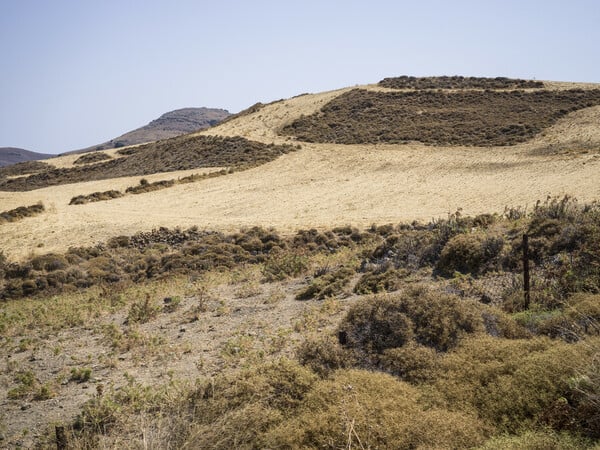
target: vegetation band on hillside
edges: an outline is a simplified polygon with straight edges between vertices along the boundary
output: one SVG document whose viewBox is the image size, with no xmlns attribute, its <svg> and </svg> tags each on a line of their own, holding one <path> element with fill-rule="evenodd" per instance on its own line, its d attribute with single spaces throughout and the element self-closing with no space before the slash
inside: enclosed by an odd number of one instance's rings
<svg viewBox="0 0 600 450">
<path fill-rule="evenodd" d="M 521 89 L 544 88 L 544 83 L 540 81 L 517 79 L 502 77 L 489 78 L 481 77 L 448 76 L 428 77 L 400 76 L 385 78 L 378 83 L 378 86 L 395 89 Z"/>
<path fill-rule="evenodd" d="M 0 169 L 0 190 L 9 191 L 26 191 L 50 186 L 87 181 L 108 179 L 118 177 L 147 175 L 157 173 L 193 169 L 205 167 L 246 167 L 258 165 L 271 161 L 283 154 L 293 151 L 295 147 L 284 145 L 265 144 L 238 137 L 194 136 L 182 136 L 128 149 L 125 157 L 88 165 L 69 168 L 50 168 L 26 177 L 11 179 L 2 176 Z"/>
<path fill-rule="evenodd" d="M 600 104 L 600 90 L 526 91 L 468 91 L 450 92 L 427 90 L 400 92 L 379 92 L 361 89 L 354 89 L 335 98 L 315 114 L 301 117 L 282 129 L 281 133 L 307 142 L 349 144 L 406 143 L 412 141 L 435 145 L 496 146 L 512 145 L 527 141 L 570 112 Z"/>
</svg>

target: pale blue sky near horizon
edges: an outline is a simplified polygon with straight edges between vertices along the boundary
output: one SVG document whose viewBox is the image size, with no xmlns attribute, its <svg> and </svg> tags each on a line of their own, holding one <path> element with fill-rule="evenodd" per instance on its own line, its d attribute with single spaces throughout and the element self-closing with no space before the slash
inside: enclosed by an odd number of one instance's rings
<svg viewBox="0 0 600 450">
<path fill-rule="evenodd" d="M 266 102 L 307 92 L 318 92 L 359 84 L 374 83 L 387 76 L 424 75 L 501 76 L 543 80 L 600 82 L 600 0 L 544 1 L 421 0 L 319 1 L 290 2 L 267 0 L 245 1 L 139 0 L 0 0 L 0 146 L 18 147 L 44 153 L 60 153 L 100 143 L 145 124 L 168 111 L 185 107 L 214 107 L 236 112 L 260 101 Z"/>
</svg>

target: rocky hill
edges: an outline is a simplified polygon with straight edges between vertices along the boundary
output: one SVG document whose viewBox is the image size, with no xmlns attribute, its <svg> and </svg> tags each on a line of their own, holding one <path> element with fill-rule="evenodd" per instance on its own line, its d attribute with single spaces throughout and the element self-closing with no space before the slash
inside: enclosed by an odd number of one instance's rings
<svg viewBox="0 0 600 450">
<path fill-rule="evenodd" d="M 80 153 L 89 151 L 102 150 L 156 141 L 190 133 L 213 126 L 220 122 L 231 115 L 229 112 L 223 109 L 201 107 L 199 108 L 184 108 L 168 112 L 144 126 L 124 134 L 109 141 L 83 149 L 74 151 Z"/>
<path fill-rule="evenodd" d="M 0 167 L 23 162 L 46 159 L 53 156 L 53 155 L 34 152 L 19 148 L 9 147 L 0 147 Z"/>
</svg>

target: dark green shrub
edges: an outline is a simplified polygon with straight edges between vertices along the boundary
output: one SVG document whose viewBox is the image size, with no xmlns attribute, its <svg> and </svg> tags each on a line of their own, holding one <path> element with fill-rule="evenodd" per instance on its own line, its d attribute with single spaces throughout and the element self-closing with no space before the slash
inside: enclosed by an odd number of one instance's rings
<svg viewBox="0 0 600 450">
<path fill-rule="evenodd" d="M 525 92 L 515 91 L 479 91 L 473 90 L 454 92 L 432 90 L 403 92 L 375 91 L 357 88 L 346 92 L 336 97 L 313 114 L 300 117 L 281 129 L 280 134 L 296 137 L 300 141 L 323 143 L 352 144 L 404 143 L 416 141 L 431 145 L 462 145 L 487 146 L 512 145 L 526 141 L 550 126 L 570 111 L 600 104 L 600 89 L 588 90 L 546 90 Z M 533 110 L 531 104 L 537 105 Z"/>
<path fill-rule="evenodd" d="M 382 296 L 361 300 L 351 307 L 339 327 L 340 332 L 346 336 L 346 347 L 362 349 L 368 353 L 380 353 L 389 348 L 401 347 L 413 339 L 415 326 L 403 307 L 399 298 L 390 296 Z"/>
<path fill-rule="evenodd" d="M 91 194 L 87 195 L 79 195 L 74 197 L 70 200 L 69 205 L 79 205 L 88 203 L 93 202 L 104 201 L 122 197 L 123 195 L 120 191 L 114 190 L 108 190 L 110 191 L 99 192 L 95 192 Z"/>
<path fill-rule="evenodd" d="M 175 179 L 158 181 L 150 183 L 145 179 L 141 179 L 139 185 L 135 186 L 128 187 L 125 192 L 131 194 L 138 194 L 150 192 L 174 186 L 175 184 Z"/>
<path fill-rule="evenodd" d="M 502 77 L 489 78 L 479 77 L 447 76 L 425 77 L 403 76 L 396 77 L 389 77 L 382 80 L 378 83 L 379 86 L 392 89 L 493 89 L 520 89 L 543 88 L 545 84 L 541 81 L 517 79 Z"/>
<path fill-rule="evenodd" d="M 438 273 L 444 276 L 452 276 L 457 272 L 464 274 L 478 275 L 490 270 L 500 269 L 501 263 L 501 255 L 504 245 L 504 240 L 501 236 L 474 234 L 460 234 L 451 238 L 442 249 L 439 259 L 436 265 L 436 269 Z"/>
<path fill-rule="evenodd" d="M 450 239 L 441 252 L 439 260 L 437 263 L 436 268 L 439 273 L 446 276 L 451 276 L 456 272 L 477 274 L 483 261 L 482 236 L 470 234 L 460 234 Z"/>
</svg>

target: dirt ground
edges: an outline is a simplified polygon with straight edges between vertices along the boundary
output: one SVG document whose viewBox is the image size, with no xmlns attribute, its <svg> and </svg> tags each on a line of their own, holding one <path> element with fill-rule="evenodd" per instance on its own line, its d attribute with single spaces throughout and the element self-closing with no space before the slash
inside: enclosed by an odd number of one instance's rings
<svg viewBox="0 0 600 450">
<path fill-rule="evenodd" d="M 90 312 L 92 316 L 79 325 L 54 328 L 43 319 L 31 320 L 36 329 L 11 329 L 0 341 L 0 448 L 28 448 L 44 439 L 49 428 L 56 424 L 72 424 L 85 402 L 103 392 L 121 389 L 129 383 L 157 386 L 176 380 L 192 383 L 226 372 L 239 369 L 250 363 L 281 357 L 293 357 L 296 346 L 309 334 L 332 328 L 355 300 L 356 296 L 330 302 L 316 301 L 297 301 L 293 297 L 304 284 L 303 279 L 265 284 L 259 283 L 260 274 L 251 269 L 225 278 L 220 274 L 206 274 L 200 279 L 173 279 L 126 291 L 127 300 L 114 313 L 95 306 Z M 17 375 L 29 371 L 35 374 L 37 385 L 51 385 L 52 398 L 36 399 L 29 395 L 19 399 L 10 399 L 7 392 L 18 387 Z M 147 323 L 126 323 L 130 304 L 146 294 L 160 312 Z M 60 299 L 26 300 L 28 308 L 36 309 L 43 300 L 48 315 L 69 313 L 59 309 Z M 164 299 L 168 296 L 181 298 L 175 311 L 166 310 Z M 90 369 L 89 380 L 73 380 L 72 370 Z M 74 300 L 80 303 L 93 302 L 96 294 L 93 290 Z"/>
</svg>

